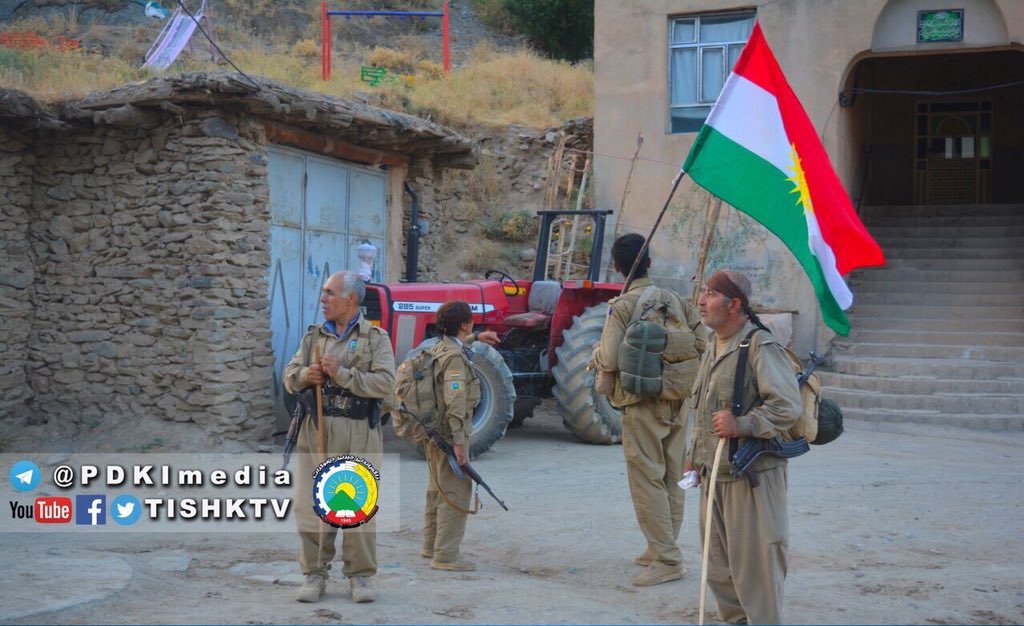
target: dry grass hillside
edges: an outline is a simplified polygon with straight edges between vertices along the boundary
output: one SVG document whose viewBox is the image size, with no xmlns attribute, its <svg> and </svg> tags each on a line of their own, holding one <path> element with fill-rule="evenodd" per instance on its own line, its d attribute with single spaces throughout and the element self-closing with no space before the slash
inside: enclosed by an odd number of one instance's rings
<svg viewBox="0 0 1024 626">
<path fill-rule="evenodd" d="M 504 31 L 496 10 L 502 0 L 449 0 L 452 70 L 446 77 L 441 67 L 440 20 L 385 17 L 332 18 L 332 75 L 330 81 L 321 81 L 319 0 L 205 0 L 213 40 L 225 55 L 211 59 L 210 44 L 199 32 L 166 74 L 211 68 L 232 69 L 227 59 L 247 74 L 265 76 L 308 89 L 404 111 L 454 127 L 481 143 L 480 164 L 474 171 L 448 171 L 436 195 L 422 208 L 442 224 L 467 223 L 468 227 L 437 229 L 437 234 L 422 243 L 420 260 L 423 277 L 447 279 L 480 275 L 483 260 L 525 276 L 532 267 L 531 250 L 536 231 L 533 209 L 545 208 L 546 170 L 554 145 L 545 129 L 561 127 L 565 121 L 592 117 L 592 64 L 551 61 L 530 50 L 521 39 Z M 86 94 L 90 91 L 140 81 L 159 73 L 141 67 L 146 53 L 166 21 L 145 16 L 145 0 L 0 0 L 0 32 L 36 33 L 48 44 L 26 49 L 0 46 L 0 85 L 23 90 L 44 103 Z M 438 11 L 441 0 L 328 0 L 328 8 Z M 392 79 L 373 86 L 361 80 L 361 66 L 385 67 Z M 464 238 L 460 255 L 447 254 L 454 244 L 446 239 L 456 233 Z M 518 224 L 527 218 L 511 235 L 501 226 L 511 219 Z M 190 11 L 198 10 L 201 0 L 182 0 Z M 163 6 L 172 10 L 179 0 L 161 0 Z"/>
<path fill-rule="evenodd" d="M 320 2 L 313 0 L 208 0 L 206 10 L 214 41 L 241 71 L 281 80 L 309 89 L 340 96 L 370 93 L 375 104 L 405 111 L 461 128 L 477 124 L 519 124 L 539 128 L 555 126 L 568 119 L 592 115 L 592 69 L 586 64 L 575 65 L 546 59 L 526 48 L 514 37 L 489 30 L 476 18 L 498 0 L 456 0 L 450 3 L 453 68 L 448 77 L 442 72 L 439 18 L 353 17 L 332 19 L 333 68 L 331 81 L 320 80 Z M 155 73 L 141 67 L 145 53 L 165 22 L 145 15 L 144 0 L 36 0 L 27 3 L 0 0 L 0 31 L 37 33 L 50 45 L 25 49 L 0 46 L 0 84 L 24 90 L 43 101 L 84 94 L 90 90 L 143 80 Z M 197 31 L 189 48 L 167 72 L 230 66 L 219 54 L 212 61 L 209 43 Z M 440 0 L 347 0 L 343 3 L 328 3 L 328 8 L 440 11 Z M 373 87 L 360 79 L 362 65 L 386 67 L 391 79 Z M 184 5 L 194 12 L 199 6 L 199 0 L 187 0 Z M 162 0 L 163 7 L 173 9 L 179 0 Z"/>
</svg>

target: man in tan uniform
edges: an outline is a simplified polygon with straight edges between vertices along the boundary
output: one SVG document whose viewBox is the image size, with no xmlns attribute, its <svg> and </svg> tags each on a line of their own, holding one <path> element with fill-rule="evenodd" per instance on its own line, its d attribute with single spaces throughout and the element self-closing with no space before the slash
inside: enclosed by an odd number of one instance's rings
<svg viewBox="0 0 1024 626">
<path fill-rule="evenodd" d="M 707 280 L 697 303 L 703 323 L 714 331 L 712 346 L 705 352 L 691 398 L 695 405 L 695 418 L 687 468 L 696 470 L 701 482 L 700 538 L 703 544 L 706 523 L 712 523 L 709 550 L 708 583 L 716 599 L 721 619 L 728 623 L 768 624 L 781 622 L 788 542 L 787 461 L 777 456 L 761 455 L 750 468 L 759 483 L 755 488 L 745 476 L 732 477 L 726 440 L 715 485 L 714 511 L 707 512 L 709 482 L 719 438 L 737 438 L 740 446 L 748 437 L 769 438 L 784 434 L 795 424 L 802 411 L 801 397 L 792 367 L 780 343 L 761 324 L 749 306 L 750 280 L 742 274 L 728 269 L 714 272 Z M 739 346 L 752 330 L 739 414 L 738 418 L 731 409 Z"/>
<path fill-rule="evenodd" d="M 365 294 L 364 282 L 353 272 L 338 272 L 330 276 L 324 284 L 320 300 L 325 323 L 309 327 L 298 350 L 284 369 L 284 385 L 289 392 L 296 393 L 317 384 L 323 388 L 324 405 L 362 407 L 388 397 L 394 389 L 395 362 L 387 333 L 361 316 L 359 305 Z M 306 579 L 296 599 L 301 602 L 316 602 L 325 593 L 328 570 L 335 555 L 336 529 L 318 518 L 312 508 L 313 471 L 324 458 L 344 454 L 352 454 L 367 460 L 379 469 L 383 445 L 382 432 L 379 424 L 372 428 L 366 411 L 352 409 L 326 411 L 318 426 L 325 429 L 326 448 L 321 449 L 321 436 L 309 418 L 304 421 L 297 443 L 298 460 L 295 474 L 295 512 L 300 540 L 300 567 Z M 366 525 L 342 531 L 343 574 L 349 579 L 353 601 L 372 602 L 376 596 L 369 580 L 377 572 L 375 520 L 371 519 Z"/>
<path fill-rule="evenodd" d="M 434 385 L 438 406 L 432 421 L 432 428 L 452 446 L 459 466 L 469 461 L 469 439 L 472 429 L 472 416 L 481 396 L 480 383 L 470 364 L 470 357 L 465 351 L 470 343 L 477 338 L 472 332 L 473 322 L 470 306 L 461 300 L 444 303 L 438 310 L 436 324 L 440 337 L 430 349 L 434 355 Z M 452 571 L 472 571 L 476 564 L 460 559 L 460 546 L 469 512 L 473 483 L 468 476 L 456 477 L 447 456 L 436 446 L 428 442 L 425 446 L 429 476 L 425 504 L 423 542 L 420 555 L 431 560 L 431 568 Z M 498 341 L 494 331 L 480 332 L 480 339 L 489 343 Z"/>
<path fill-rule="evenodd" d="M 609 397 L 612 404 L 622 408 L 622 440 L 630 492 L 638 524 L 646 539 L 646 549 L 633 562 L 646 568 L 630 579 L 633 585 L 640 586 L 654 585 L 681 578 L 685 572 L 677 541 L 684 511 L 684 493 L 677 483 L 681 477 L 685 448 L 686 414 L 681 409 L 683 401 L 641 398 L 623 390 L 616 376 L 615 390 Z M 619 372 L 618 349 L 640 297 L 653 283 L 647 276 L 650 263 L 649 253 L 645 251 L 628 291 L 610 301 L 607 322 L 604 327 L 596 357 L 597 366 L 602 370 L 615 373 Z M 706 344 L 699 317 L 693 306 L 669 290 L 659 289 L 656 297 L 670 304 L 678 319 L 684 320 L 694 333 L 697 352 L 703 352 Z M 611 252 L 616 271 L 624 275 L 628 274 L 645 241 L 639 234 L 627 234 L 614 241 Z"/>
</svg>

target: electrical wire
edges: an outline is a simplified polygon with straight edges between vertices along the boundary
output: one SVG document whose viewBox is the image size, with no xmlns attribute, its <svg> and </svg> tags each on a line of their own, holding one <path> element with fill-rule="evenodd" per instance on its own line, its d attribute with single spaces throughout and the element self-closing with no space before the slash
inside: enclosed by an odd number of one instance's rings
<svg viewBox="0 0 1024 626">
<path fill-rule="evenodd" d="M 974 88 L 951 90 L 904 90 L 882 89 L 860 88 L 852 88 L 844 90 L 840 93 L 841 98 L 847 94 L 883 94 L 906 95 L 937 96 L 971 94 L 1019 86 L 1024 85 L 1024 81 L 1015 81 L 1011 82 Z"/>
<path fill-rule="evenodd" d="M 608 158 L 628 161 L 632 161 L 635 157 L 609 154 L 605 153 L 600 153 L 590 150 L 584 150 L 569 148 L 564 148 L 564 152 L 572 152 L 591 155 L 600 156 Z M 636 157 L 636 161 L 644 161 L 657 164 L 669 166 L 676 168 L 680 168 L 680 162 L 672 162 L 642 157 Z"/>
<path fill-rule="evenodd" d="M 211 35 L 207 33 L 200 22 L 187 8 L 182 0 L 176 0 L 179 6 L 195 23 L 198 29 L 222 57 L 229 64 L 253 86 L 258 93 L 262 88 L 258 83 L 236 65 L 220 48 L 213 39 Z"/>
</svg>

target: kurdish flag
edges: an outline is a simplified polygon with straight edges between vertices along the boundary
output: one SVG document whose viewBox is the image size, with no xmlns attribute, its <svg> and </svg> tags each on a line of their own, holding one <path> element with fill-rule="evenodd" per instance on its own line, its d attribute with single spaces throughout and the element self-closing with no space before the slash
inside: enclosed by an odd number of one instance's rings
<svg viewBox="0 0 1024 626">
<path fill-rule="evenodd" d="M 704 126 L 700 131 L 682 168 L 696 183 L 761 223 L 785 243 L 808 275 L 814 287 L 824 322 L 839 334 L 846 335 L 851 327 L 844 312 L 854 300 L 841 276 L 857 267 L 884 264 L 883 253 L 859 220 L 806 113 L 785 78 L 757 23 Z"/>
</svg>

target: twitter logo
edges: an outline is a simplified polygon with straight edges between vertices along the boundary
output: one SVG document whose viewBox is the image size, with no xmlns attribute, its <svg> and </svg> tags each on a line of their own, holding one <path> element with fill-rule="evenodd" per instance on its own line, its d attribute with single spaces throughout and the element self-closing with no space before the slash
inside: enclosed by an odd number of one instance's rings
<svg viewBox="0 0 1024 626">
<path fill-rule="evenodd" d="M 135 523 L 140 518 L 142 510 L 142 506 L 139 500 L 133 496 L 128 494 L 122 494 L 113 499 L 111 503 L 110 514 L 111 518 L 117 523 L 121 525 L 130 525 Z"/>
</svg>

